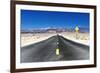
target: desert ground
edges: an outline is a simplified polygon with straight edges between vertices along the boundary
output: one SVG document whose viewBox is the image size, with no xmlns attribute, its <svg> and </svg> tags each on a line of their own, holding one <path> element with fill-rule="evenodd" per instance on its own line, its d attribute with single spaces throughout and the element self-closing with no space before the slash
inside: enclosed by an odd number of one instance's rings
<svg viewBox="0 0 100 73">
<path fill-rule="evenodd" d="M 59 33 L 22 33 L 21 36 L 21 47 L 22 47 L 32 44 L 45 40 L 53 36 L 57 35 L 57 34 L 62 36 L 66 38 L 75 42 L 87 45 L 89 45 L 89 33 L 82 33 L 68 32 L 63 32 Z"/>
</svg>

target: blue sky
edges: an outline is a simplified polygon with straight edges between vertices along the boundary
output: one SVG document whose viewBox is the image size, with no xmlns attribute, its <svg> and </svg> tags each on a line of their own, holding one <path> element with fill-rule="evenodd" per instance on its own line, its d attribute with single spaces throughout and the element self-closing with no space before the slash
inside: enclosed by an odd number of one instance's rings
<svg viewBox="0 0 100 73">
<path fill-rule="evenodd" d="M 43 11 L 29 10 L 21 10 L 21 29 L 27 30 L 28 29 L 33 29 L 46 28 L 50 27 L 55 28 L 75 28 L 76 26 L 84 28 L 89 28 L 89 13 L 85 13 L 73 12 L 62 12 L 48 11 Z"/>
</svg>

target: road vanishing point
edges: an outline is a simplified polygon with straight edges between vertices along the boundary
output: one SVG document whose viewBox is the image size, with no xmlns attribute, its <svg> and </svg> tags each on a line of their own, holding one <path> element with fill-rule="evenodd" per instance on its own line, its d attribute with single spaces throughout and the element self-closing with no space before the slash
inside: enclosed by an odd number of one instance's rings
<svg viewBox="0 0 100 73">
<path fill-rule="evenodd" d="M 62 36 L 58 35 L 54 36 L 53 36 L 43 41 L 33 44 L 26 46 L 21 48 L 21 52 L 20 50 L 21 55 L 20 60 L 21 58 L 21 63 L 25 63 L 36 62 L 42 62 L 57 61 L 64 61 L 79 60 L 88 60 L 89 58 L 89 46 L 77 43 L 67 39 Z M 59 53 L 57 56 L 56 51 L 58 48 L 58 53 Z"/>
</svg>

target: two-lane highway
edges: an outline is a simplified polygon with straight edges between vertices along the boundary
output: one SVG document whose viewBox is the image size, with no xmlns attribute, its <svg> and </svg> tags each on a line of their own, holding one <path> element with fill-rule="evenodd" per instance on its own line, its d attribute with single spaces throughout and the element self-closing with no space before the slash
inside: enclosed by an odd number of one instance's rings
<svg viewBox="0 0 100 73">
<path fill-rule="evenodd" d="M 21 50 L 21 62 L 41 62 L 56 61 L 60 61 L 64 60 L 62 61 L 73 60 L 84 60 L 89 59 L 89 46 L 84 45 L 80 44 L 74 42 L 64 38 L 65 37 L 60 36 L 56 35 L 58 36 L 53 36 L 43 41 L 33 44 L 32 44 L 28 46 L 22 47 Z M 56 55 L 56 51 L 57 47 L 59 50 L 59 55 Z"/>
</svg>

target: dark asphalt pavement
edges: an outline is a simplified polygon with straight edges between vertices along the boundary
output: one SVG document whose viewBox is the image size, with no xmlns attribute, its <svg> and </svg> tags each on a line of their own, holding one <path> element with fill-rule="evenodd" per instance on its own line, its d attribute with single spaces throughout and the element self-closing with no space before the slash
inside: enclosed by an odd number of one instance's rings
<svg viewBox="0 0 100 73">
<path fill-rule="evenodd" d="M 25 63 L 32 62 L 41 62 L 56 61 L 61 61 L 76 60 L 85 60 L 89 59 L 89 46 L 84 45 L 77 43 L 76 43 L 65 38 L 61 36 L 56 35 L 58 36 L 53 36 L 43 41 L 33 44 L 26 46 L 21 48 L 21 55 L 20 59 L 21 57 L 21 62 L 23 63 L 27 62 Z M 59 48 L 59 53 L 61 54 L 57 55 L 56 54 L 56 49 Z"/>
</svg>

